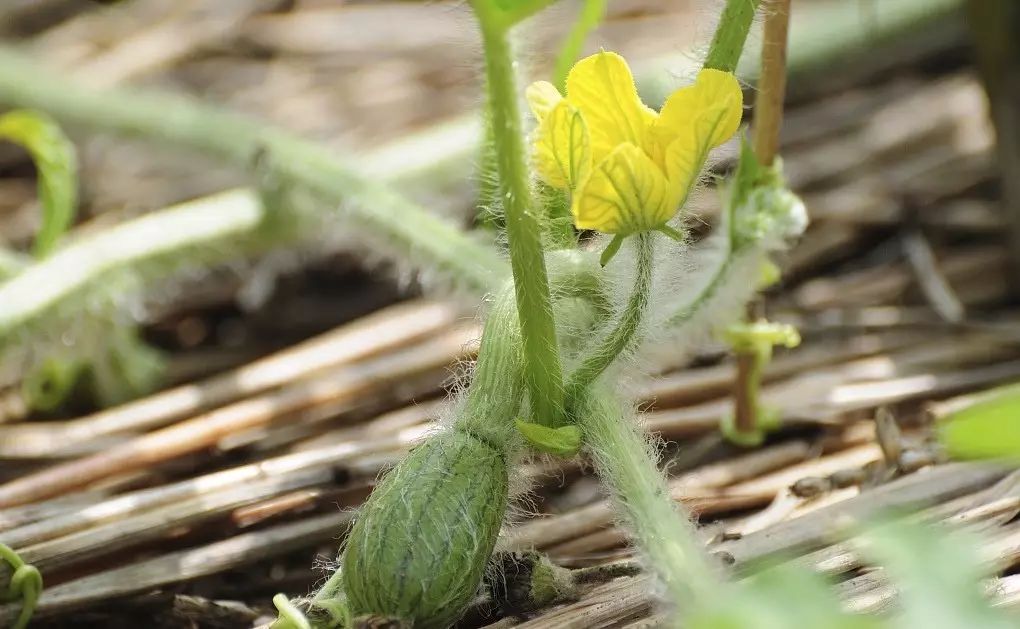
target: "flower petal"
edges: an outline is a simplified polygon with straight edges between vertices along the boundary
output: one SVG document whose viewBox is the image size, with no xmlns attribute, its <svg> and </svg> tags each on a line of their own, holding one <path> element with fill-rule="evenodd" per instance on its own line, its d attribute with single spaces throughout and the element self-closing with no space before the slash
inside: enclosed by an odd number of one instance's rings
<svg viewBox="0 0 1020 629">
<path fill-rule="evenodd" d="M 547 81 L 538 81 L 529 85 L 525 91 L 525 96 L 531 110 L 537 120 L 542 122 L 549 113 L 563 98 L 554 85 Z"/>
<path fill-rule="evenodd" d="M 728 109 L 723 104 L 700 112 L 696 124 L 683 128 L 666 148 L 663 161 L 675 205 L 679 206 L 684 202 L 697 180 L 709 152 L 716 144 L 712 144 L 720 135 L 718 131 L 723 125 L 728 124 Z"/>
<path fill-rule="evenodd" d="M 631 233 L 653 229 L 667 222 L 673 215 L 675 208 L 668 181 L 663 173 L 639 147 L 631 143 L 622 143 L 602 161 L 596 165 L 590 176 L 579 185 L 573 199 L 572 208 L 576 226 L 582 229 L 594 229 L 602 232 L 626 235 Z"/>
<path fill-rule="evenodd" d="M 656 117 L 655 112 L 644 105 L 638 96 L 632 74 L 625 60 L 616 53 L 602 51 L 578 61 L 569 72 L 566 82 L 567 99 L 580 110 L 588 126 L 591 137 L 593 158 L 597 162 L 604 158 L 620 143 L 629 142 L 637 146 L 643 146 L 649 125 Z"/>
<path fill-rule="evenodd" d="M 591 169 L 592 161 L 590 140 L 587 128 L 580 112 L 566 100 L 561 100 L 543 120 L 536 132 L 534 160 L 536 168 L 544 181 L 551 186 L 562 189 L 574 189 L 579 182 L 586 177 Z"/>
<path fill-rule="evenodd" d="M 713 69 L 707 69 L 700 71 L 695 84 L 677 90 L 666 101 L 651 131 L 653 143 L 664 149 L 686 128 L 697 124 L 699 136 L 704 136 L 710 148 L 720 145 L 735 133 L 741 120 L 743 105 L 742 93 L 738 81 L 732 73 Z M 717 110 L 721 107 L 723 111 L 720 118 Z"/>
</svg>

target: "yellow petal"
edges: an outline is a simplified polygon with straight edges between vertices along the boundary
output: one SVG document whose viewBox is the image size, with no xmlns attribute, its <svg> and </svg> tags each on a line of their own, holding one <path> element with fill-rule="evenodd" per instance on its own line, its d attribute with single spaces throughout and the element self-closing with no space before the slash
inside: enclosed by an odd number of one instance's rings
<svg viewBox="0 0 1020 629">
<path fill-rule="evenodd" d="M 710 148 L 720 145 L 735 133 L 741 120 L 743 107 L 742 92 L 738 82 L 732 73 L 713 69 L 706 69 L 699 72 L 695 84 L 677 90 L 666 101 L 651 131 L 653 142 L 663 149 L 675 139 L 684 129 L 694 125 L 701 127 L 698 131 L 699 136 L 704 135 Z M 717 111 L 721 107 L 723 111 L 720 118 Z"/>
<path fill-rule="evenodd" d="M 648 127 L 657 115 L 642 103 L 637 93 L 633 77 L 624 59 L 615 53 L 604 51 L 578 61 L 569 72 L 566 82 L 567 99 L 581 111 L 590 133 L 593 159 L 597 162 L 604 158 L 619 144 L 629 142 L 637 146 L 643 146 Z"/>
<path fill-rule="evenodd" d="M 572 210 L 577 227 L 583 229 L 594 229 L 602 232 L 625 235 L 656 228 L 667 222 L 673 215 L 676 206 L 672 204 L 672 196 L 666 176 L 639 147 L 631 143 L 622 143 L 593 169 L 590 176 L 579 185 L 573 199 Z"/>
<path fill-rule="evenodd" d="M 666 148 L 663 160 L 674 202 L 677 207 L 683 203 L 696 182 L 709 152 L 720 135 L 718 131 L 727 122 L 728 110 L 723 104 L 700 112 L 697 123 L 682 129 Z"/>
<path fill-rule="evenodd" d="M 591 168 L 592 161 L 589 135 L 582 114 L 566 100 L 561 100 L 541 122 L 535 136 L 535 165 L 542 179 L 551 186 L 562 189 L 572 189 L 587 175 Z"/>
<path fill-rule="evenodd" d="M 545 81 L 538 81 L 529 85 L 525 91 L 525 96 L 531 110 L 538 121 L 544 120 L 554 106 L 562 100 L 562 96 L 552 83 Z"/>
</svg>

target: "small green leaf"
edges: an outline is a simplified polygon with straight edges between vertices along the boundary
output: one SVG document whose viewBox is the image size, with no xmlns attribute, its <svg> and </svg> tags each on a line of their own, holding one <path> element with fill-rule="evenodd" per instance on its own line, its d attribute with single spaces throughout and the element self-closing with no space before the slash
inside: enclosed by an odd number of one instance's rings
<svg viewBox="0 0 1020 629">
<path fill-rule="evenodd" d="M 577 425 L 570 425 L 554 428 L 520 420 L 515 420 L 516 427 L 532 447 L 540 451 L 566 458 L 573 456 L 579 451 L 582 441 L 582 431 Z"/>
<path fill-rule="evenodd" d="M 617 233 L 603 251 L 600 257 L 600 266 L 605 267 L 619 251 L 622 245 L 625 236 Z"/>
<path fill-rule="evenodd" d="M 939 438 L 951 457 L 965 459 L 981 459 L 1004 458 L 1020 462 L 1020 385 L 1013 385 L 994 390 L 981 400 L 960 410 L 950 413 L 944 420 L 938 431 Z"/>
<path fill-rule="evenodd" d="M 74 146 L 51 118 L 39 112 L 24 110 L 14 110 L 0 117 L 0 138 L 19 144 L 30 153 L 37 169 L 38 192 L 43 212 L 42 222 L 33 247 L 33 253 L 38 258 L 44 257 L 52 251 L 72 222 L 77 207 L 77 165 Z"/>
</svg>

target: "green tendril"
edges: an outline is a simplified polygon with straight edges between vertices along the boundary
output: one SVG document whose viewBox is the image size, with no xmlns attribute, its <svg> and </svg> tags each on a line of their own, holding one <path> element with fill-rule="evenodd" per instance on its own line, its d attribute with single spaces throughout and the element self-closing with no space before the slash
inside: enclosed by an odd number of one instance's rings
<svg viewBox="0 0 1020 629">
<path fill-rule="evenodd" d="M 22 604 L 20 613 L 9 629 L 23 629 L 27 626 L 33 615 L 43 588 L 43 580 L 40 571 L 30 564 L 26 564 L 14 550 L 0 542 L 0 557 L 10 566 L 12 573 L 5 598 L 9 602 L 21 600 Z"/>
<path fill-rule="evenodd" d="M 33 245 L 33 255 L 37 258 L 43 258 L 53 251 L 72 223 L 77 209 L 77 162 L 75 148 L 54 120 L 39 111 L 15 110 L 0 116 L 0 138 L 19 144 L 29 152 L 36 167 L 38 183 L 38 193 L 42 214 L 41 225 Z"/>
<path fill-rule="evenodd" d="M 275 595 L 272 600 L 274 606 L 278 612 L 278 619 L 270 625 L 272 629 L 312 629 L 312 624 L 301 610 L 284 594 L 280 593 Z"/>
</svg>

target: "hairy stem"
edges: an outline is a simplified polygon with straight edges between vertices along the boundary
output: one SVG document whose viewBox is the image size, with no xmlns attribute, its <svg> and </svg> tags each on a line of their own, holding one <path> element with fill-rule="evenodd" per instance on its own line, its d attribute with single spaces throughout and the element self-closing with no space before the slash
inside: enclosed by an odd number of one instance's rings
<svg viewBox="0 0 1020 629">
<path fill-rule="evenodd" d="M 570 374 L 566 387 L 568 408 L 572 408 L 592 384 L 632 342 L 639 327 L 647 307 L 651 288 L 653 260 L 653 237 L 651 233 L 646 232 L 636 235 L 638 249 L 636 281 L 631 295 L 613 330 L 586 356 L 582 359 L 578 367 Z"/>
<path fill-rule="evenodd" d="M 126 222 L 77 240 L 46 259 L 28 267 L 0 286 L 0 301 L 4 306 L 0 311 L 0 349 L 15 334 L 23 330 L 37 318 L 66 304 L 69 298 L 101 290 L 104 283 L 111 283 L 111 273 L 154 263 L 178 267 L 192 264 L 216 251 L 218 245 L 229 242 L 236 246 L 252 238 L 263 218 L 261 207 L 248 192 L 229 192 L 182 204 Z M 82 314 L 76 310 L 68 316 L 78 317 Z"/>
<path fill-rule="evenodd" d="M 734 72 L 737 66 L 760 0 L 727 0 L 704 64 L 704 68 Z"/>
<path fill-rule="evenodd" d="M 628 410 L 612 395 L 600 390 L 593 390 L 584 401 L 578 417 L 598 473 L 611 490 L 618 510 L 624 517 L 647 562 L 665 587 L 669 602 L 683 608 L 697 602 L 702 603 L 716 593 L 721 586 L 719 570 L 708 558 L 687 513 L 672 498 L 664 477 L 656 465 L 649 444 Z"/>
<path fill-rule="evenodd" d="M 563 424 L 563 390 L 562 373 L 542 242 L 542 226 L 535 212 L 526 157 L 513 60 L 507 31 L 491 4 L 483 0 L 475 0 L 473 4 L 481 27 L 485 55 L 488 101 L 502 197 L 506 214 L 506 226 L 520 322 L 526 379 L 535 423 L 556 426 Z"/>
<path fill-rule="evenodd" d="M 94 91 L 68 82 L 8 50 L 0 48 L 0 103 L 45 111 L 65 123 L 174 144 L 201 151 L 247 169 L 257 150 L 269 153 L 275 168 L 287 183 L 306 188 L 333 203 L 345 202 L 344 208 L 351 218 L 428 263 L 436 270 L 450 275 L 469 288 L 483 293 L 505 277 L 505 266 L 496 250 L 467 236 L 457 227 L 438 218 L 390 188 L 364 176 L 355 169 L 342 163 L 331 150 L 255 120 L 183 97 L 123 90 Z"/>
</svg>

